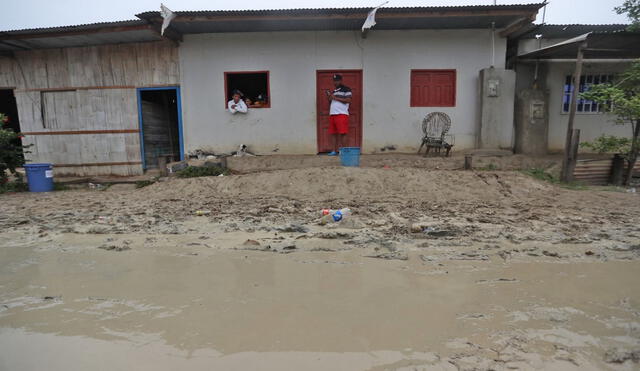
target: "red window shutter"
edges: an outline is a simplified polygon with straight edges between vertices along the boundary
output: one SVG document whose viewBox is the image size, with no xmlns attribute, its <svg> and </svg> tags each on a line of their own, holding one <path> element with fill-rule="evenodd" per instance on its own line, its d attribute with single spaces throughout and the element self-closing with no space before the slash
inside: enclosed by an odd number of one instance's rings
<svg viewBox="0 0 640 371">
<path fill-rule="evenodd" d="M 451 107 L 455 106 L 456 96 L 456 70 L 411 70 L 411 78 L 410 107 Z"/>
</svg>

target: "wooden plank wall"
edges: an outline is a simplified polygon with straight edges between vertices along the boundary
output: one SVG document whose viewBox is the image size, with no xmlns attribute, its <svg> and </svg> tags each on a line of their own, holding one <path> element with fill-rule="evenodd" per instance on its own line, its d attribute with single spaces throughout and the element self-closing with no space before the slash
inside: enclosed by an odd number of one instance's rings
<svg viewBox="0 0 640 371">
<path fill-rule="evenodd" d="M 168 41 L 15 52 L 15 57 L 0 56 L 0 88 L 14 88 L 20 118 L 21 130 L 27 134 L 23 140 L 25 144 L 34 144 L 26 158 L 34 162 L 52 162 L 56 165 L 55 175 L 133 175 L 142 174 L 136 88 L 145 87 L 179 85 L 179 64 L 177 47 Z M 116 131 L 107 133 L 71 134 L 48 135 L 44 133 L 61 131 Z"/>
</svg>

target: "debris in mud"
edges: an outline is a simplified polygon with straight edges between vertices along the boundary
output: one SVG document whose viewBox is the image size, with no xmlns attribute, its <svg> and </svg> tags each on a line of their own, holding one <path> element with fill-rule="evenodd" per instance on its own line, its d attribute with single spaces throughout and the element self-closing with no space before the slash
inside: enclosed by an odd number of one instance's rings
<svg viewBox="0 0 640 371">
<path fill-rule="evenodd" d="M 469 313 L 471 314 L 467 314 L 459 316 L 458 319 L 481 319 L 488 318 L 488 316 L 484 314 L 480 313 Z"/>
<path fill-rule="evenodd" d="M 624 363 L 629 360 L 635 363 L 640 362 L 640 350 L 636 350 L 632 351 L 616 348 L 607 351 L 604 356 L 604 361 L 608 363 L 620 363 L 618 364 Z"/>
<path fill-rule="evenodd" d="M 514 278 L 497 278 L 499 279 L 488 280 L 484 279 L 475 281 L 475 283 L 480 284 L 495 282 L 518 282 L 518 280 Z"/>
<path fill-rule="evenodd" d="M 290 253 L 298 249 L 294 242 L 289 241 L 273 244 L 262 246 L 261 243 L 255 240 L 248 239 L 240 246 L 234 249 L 241 250 L 262 251 L 266 252 L 285 253 Z"/>
<path fill-rule="evenodd" d="M 489 256 L 480 254 L 473 252 L 464 252 L 456 256 L 450 258 L 450 260 L 478 260 L 485 261 L 489 260 Z"/>
<path fill-rule="evenodd" d="M 313 235 L 313 237 L 317 238 L 326 239 L 344 239 L 352 237 L 350 233 L 342 232 L 321 232 Z"/>
<path fill-rule="evenodd" d="M 353 218 L 344 219 L 338 224 L 336 225 L 340 228 L 351 229 L 361 229 L 365 227 L 364 223 L 357 219 L 352 217 Z"/>
<path fill-rule="evenodd" d="M 57 300 L 61 299 L 61 296 L 45 296 L 44 295 L 43 300 Z"/>
<path fill-rule="evenodd" d="M 444 226 L 442 227 L 438 226 L 434 226 L 422 223 L 415 223 L 410 226 L 410 231 L 413 233 L 421 233 L 428 237 L 436 238 L 443 237 L 450 237 L 455 236 L 461 234 L 461 229 L 453 226 Z"/>
<path fill-rule="evenodd" d="M 561 240 L 555 241 L 552 243 L 557 244 L 588 244 L 593 243 L 593 240 L 585 237 L 583 238 L 569 237 Z"/>
<path fill-rule="evenodd" d="M 424 261 L 425 262 L 429 262 L 436 261 L 437 259 L 437 258 L 433 256 L 431 256 L 421 255 L 423 254 L 419 255 L 420 260 Z"/>
<path fill-rule="evenodd" d="M 556 252 L 552 252 L 545 250 L 542 253 L 543 255 L 551 257 L 560 258 L 561 256 Z"/>
<path fill-rule="evenodd" d="M 309 232 L 309 228 L 300 224 L 293 223 L 291 224 L 286 226 L 276 227 L 275 229 L 281 232 L 300 233 L 305 233 Z"/>
<path fill-rule="evenodd" d="M 393 252 L 389 252 L 372 255 L 365 256 L 365 257 L 382 259 L 391 260 L 401 260 L 405 261 L 409 259 L 407 253 L 399 251 L 395 251 Z"/>
<path fill-rule="evenodd" d="M 119 251 L 117 252 L 124 251 L 132 249 L 130 247 L 126 245 L 122 246 L 110 245 L 105 244 L 100 246 L 97 248 L 109 251 Z"/>
<path fill-rule="evenodd" d="M 499 252 L 498 253 L 497 255 L 501 257 L 505 262 L 510 258 L 511 258 L 511 252 L 509 251 L 505 251 L 503 250 Z"/>
<path fill-rule="evenodd" d="M 314 252 L 335 252 L 338 250 L 334 249 L 325 247 L 317 247 L 309 250 L 309 251 Z"/>
<path fill-rule="evenodd" d="M 606 248 L 613 251 L 622 252 L 632 252 L 630 251 L 636 252 L 640 251 L 640 244 L 635 244 L 637 245 L 620 245 L 608 247 Z"/>
<path fill-rule="evenodd" d="M 86 233 L 91 234 L 105 234 L 109 232 L 109 230 L 107 227 L 103 226 L 92 226 L 88 228 Z"/>
<path fill-rule="evenodd" d="M 285 254 L 293 252 L 298 249 L 294 242 L 285 242 L 278 244 L 274 245 L 270 245 L 264 250 L 267 250 L 278 253 Z"/>
</svg>

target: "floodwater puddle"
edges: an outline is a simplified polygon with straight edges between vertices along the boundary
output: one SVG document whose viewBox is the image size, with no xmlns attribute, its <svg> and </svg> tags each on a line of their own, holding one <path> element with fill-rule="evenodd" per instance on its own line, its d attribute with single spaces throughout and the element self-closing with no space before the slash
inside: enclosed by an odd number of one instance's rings
<svg viewBox="0 0 640 371">
<path fill-rule="evenodd" d="M 340 250 L 341 241 L 304 241 L 305 250 L 290 254 L 228 248 L 210 248 L 210 244 L 236 246 L 242 238 L 230 236 L 228 242 L 212 239 L 199 244 L 172 244 L 168 239 L 162 249 L 146 247 L 144 237 L 129 237 L 132 250 L 112 251 L 96 248 L 107 236 L 86 238 L 72 234 L 66 237 L 69 249 L 43 249 L 34 245 L 0 247 L 0 370 L 76 370 L 97 369 L 108 363 L 111 369 L 165 370 L 182 369 L 303 369 L 318 370 L 447 369 L 469 363 L 541 366 L 568 369 L 603 368 L 603 355 L 609 348 L 639 349 L 640 333 L 637 323 L 640 295 L 636 288 L 639 261 L 576 261 L 569 263 L 535 260 L 505 262 L 453 260 L 439 263 L 422 260 L 412 251 L 409 260 L 370 259 L 363 249 Z"/>
</svg>

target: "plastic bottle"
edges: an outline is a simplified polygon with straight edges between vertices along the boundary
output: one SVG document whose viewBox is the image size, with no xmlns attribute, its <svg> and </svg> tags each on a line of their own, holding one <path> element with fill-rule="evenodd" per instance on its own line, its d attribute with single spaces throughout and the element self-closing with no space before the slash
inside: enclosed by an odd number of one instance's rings
<svg viewBox="0 0 640 371">
<path fill-rule="evenodd" d="M 344 208 L 339 210 L 327 209 L 322 209 L 322 214 L 321 223 L 324 224 L 334 222 L 338 222 L 342 220 L 346 216 L 350 215 L 351 211 L 349 208 Z"/>
</svg>

